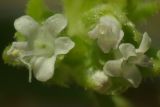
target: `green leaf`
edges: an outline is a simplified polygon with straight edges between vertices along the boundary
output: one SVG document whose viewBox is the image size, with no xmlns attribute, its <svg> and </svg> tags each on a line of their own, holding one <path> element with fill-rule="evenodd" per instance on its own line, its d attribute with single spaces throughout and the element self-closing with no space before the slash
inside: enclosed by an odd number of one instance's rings
<svg viewBox="0 0 160 107">
<path fill-rule="evenodd" d="M 43 0 L 29 0 L 28 4 L 27 5 L 26 14 L 34 18 L 36 21 L 41 22 L 53 14 L 46 6 Z"/>
</svg>

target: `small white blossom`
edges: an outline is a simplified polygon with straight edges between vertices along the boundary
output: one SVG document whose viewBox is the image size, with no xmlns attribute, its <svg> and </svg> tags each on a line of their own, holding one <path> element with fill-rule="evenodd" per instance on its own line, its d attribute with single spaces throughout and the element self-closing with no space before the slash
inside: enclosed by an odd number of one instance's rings
<svg viewBox="0 0 160 107">
<path fill-rule="evenodd" d="M 117 77 L 123 77 L 129 81 L 134 87 L 137 87 L 140 83 L 142 79 L 141 75 L 136 65 L 143 66 L 147 66 L 149 65 L 149 61 L 147 56 L 144 55 L 145 52 L 149 49 L 151 42 L 151 40 L 147 33 L 144 33 L 143 38 L 140 45 L 138 49 L 135 48 L 132 44 L 128 43 L 121 44 L 119 47 L 119 49 L 123 57 L 120 59 L 115 60 L 111 60 L 105 63 L 104 68 L 105 74 L 110 76 Z"/>
<path fill-rule="evenodd" d="M 97 71 L 94 75 L 92 75 L 91 79 L 92 77 L 92 82 L 93 80 L 97 88 L 102 88 L 104 85 L 105 84 L 108 82 L 108 77 L 104 74 L 105 73 L 101 71 Z"/>
<path fill-rule="evenodd" d="M 90 73 L 88 79 L 89 77 L 89 84 L 92 86 L 90 87 L 97 91 L 103 93 L 103 91 L 107 91 L 107 90 L 110 86 L 111 84 L 108 76 L 103 73 L 105 72 L 98 70 L 97 71 Z"/>
<path fill-rule="evenodd" d="M 26 41 L 22 42 L 16 41 L 18 42 L 13 42 L 11 47 L 8 51 L 7 54 L 16 60 L 21 62 L 29 68 L 30 74 L 30 80 L 28 81 L 31 81 L 31 71 L 33 68 L 33 72 L 37 80 L 42 81 L 46 81 L 52 77 L 54 73 L 54 67 L 57 55 L 63 54 L 67 54 L 74 46 L 75 45 L 73 41 L 68 37 L 57 37 L 60 32 L 65 28 L 67 24 L 67 20 L 64 16 L 60 14 L 56 14 L 48 18 L 45 22 L 41 23 L 36 22 L 32 17 L 28 16 L 23 16 L 17 19 L 14 24 L 16 30 L 20 33 L 26 37 Z"/>
<path fill-rule="evenodd" d="M 119 44 L 121 41 L 124 35 L 124 33 L 118 20 L 114 17 L 110 15 L 105 16 L 101 17 L 99 21 L 95 27 L 96 28 L 94 28 L 88 33 L 91 38 L 93 39 L 97 39 L 98 46 L 99 46 L 101 50 L 105 53 L 107 53 L 112 49 L 117 49 Z"/>
</svg>

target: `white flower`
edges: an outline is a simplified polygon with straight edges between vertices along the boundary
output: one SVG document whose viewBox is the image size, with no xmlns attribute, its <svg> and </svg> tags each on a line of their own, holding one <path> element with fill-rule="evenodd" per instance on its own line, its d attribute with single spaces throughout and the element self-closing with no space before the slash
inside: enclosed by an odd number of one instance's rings
<svg viewBox="0 0 160 107">
<path fill-rule="evenodd" d="M 28 67 L 30 72 L 30 79 L 29 79 L 31 82 L 31 71 L 33 68 L 33 72 L 37 80 L 42 81 L 46 81 L 52 77 L 54 73 L 54 67 L 57 55 L 62 54 L 67 54 L 74 46 L 75 45 L 73 41 L 68 37 L 57 37 L 60 32 L 65 28 L 67 24 L 67 20 L 64 16 L 60 14 L 56 14 L 56 15 L 50 17 L 44 22 L 40 24 L 35 21 L 32 17 L 28 16 L 23 16 L 17 19 L 14 24 L 16 30 L 20 33 L 26 37 L 26 41 L 22 42 L 16 41 L 18 42 L 13 42 L 11 47 L 8 51 L 7 54 L 11 56 L 16 60 L 20 61 Z"/>
<path fill-rule="evenodd" d="M 137 87 L 140 83 L 142 79 L 141 75 L 136 65 L 143 66 L 148 66 L 150 64 L 149 61 L 148 57 L 143 54 L 148 50 L 151 43 L 151 40 L 147 33 L 144 33 L 143 38 L 140 45 L 138 49 L 135 48 L 132 44 L 128 43 L 121 44 L 119 47 L 119 49 L 123 57 L 121 59 L 115 60 L 111 60 L 105 63 L 104 68 L 105 74 L 114 77 L 123 77 L 129 81 L 134 87 Z"/>
<path fill-rule="evenodd" d="M 108 53 L 111 49 L 117 49 L 119 44 L 121 41 L 124 35 L 124 33 L 119 22 L 115 17 L 108 15 L 106 16 L 101 17 L 98 23 L 95 28 L 94 28 L 88 33 L 91 38 L 93 39 L 97 39 L 97 42 L 100 48 L 104 53 Z"/>
</svg>

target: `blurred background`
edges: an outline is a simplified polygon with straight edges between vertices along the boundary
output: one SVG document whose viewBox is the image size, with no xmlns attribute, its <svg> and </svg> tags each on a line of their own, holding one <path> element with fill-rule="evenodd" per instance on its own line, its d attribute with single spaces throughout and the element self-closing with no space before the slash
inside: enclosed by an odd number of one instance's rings
<svg viewBox="0 0 160 107">
<path fill-rule="evenodd" d="M 91 98 L 87 97 L 84 90 L 77 87 L 63 88 L 60 87 L 47 85 L 42 83 L 38 82 L 34 79 L 32 83 L 28 83 L 28 70 L 24 68 L 18 68 L 10 66 L 9 66 L 3 62 L 2 57 L 0 57 L 0 107 L 94 107 L 94 105 L 91 100 L 93 100 Z M 15 30 L 13 24 L 15 19 L 20 16 L 24 15 L 24 11 L 27 0 L 0 0 L 0 52 L 1 56 L 4 49 L 7 45 L 13 41 L 13 37 Z M 144 81 L 138 89 L 134 89 L 132 88 L 128 89 L 128 91 L 123 94 L 135 107 L 160 107 L 160 77 L 155 77 L 157 78 L 152 78 Z M 151 37 L 153 41 L 153 45 L 160 48 L 160 14 L 156 14 L 147 21 L 137 24 L 137 28 L 142 32 L 147 31 Z M 59 0 L 46 0 L 46 2 L 50 8 L 55 10 L 58 11 L 61 7 Z"/>
</svg>

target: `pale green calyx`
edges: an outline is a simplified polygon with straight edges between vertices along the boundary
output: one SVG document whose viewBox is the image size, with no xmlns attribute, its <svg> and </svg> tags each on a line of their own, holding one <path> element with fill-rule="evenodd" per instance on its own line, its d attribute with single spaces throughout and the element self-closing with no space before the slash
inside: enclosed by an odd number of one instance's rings
<svg viewBox="0 0 160 107">
<path fill-rule="evenodd" d="M 99 46 L 101 50 L 105 53 L 107 53 L 112 49 L 117 49 L 119 44 L 121 41 L 124 35 L 124 33 L 122 29 L 121 30 L 121 25 L 117 19 L 114 16 L 108 15 L 101 17 L 99 21 L 95 27 L 96 28 L 94 28 L 88 33 L 91 38 L 93 39 L 97 39 L 98 46 Z"/>
<path fill-rule="evenodd" d="M 134 87 L 138 87 L 142 79 L 141 74 L 138 69 L 137 65 L 141 66 L 146 67 L 150 64 L 149 59 L 144 53 L 149 49 L 151 42 L 151 40 L 147 33 L 144 33 L 143 38 L 140 45 L 138 49 L 135 48 L 132 44 L 128 43 L 124 43 L 119 46 L 120 53 L 122 54 L 122 58 L 115 60 L 111 60 L 105 63 L 104 68 L 103 68 L 105 72 L 106 75 L 113 77 L 122 77 L 129 81 Z"/>
<path fill-rule="evenodd" d="M 68 37 L 58 37 L 58 35 L 67 25 L 67 21 L 65 17 L 63 15 L 59 14 L 55 14 L 42 23 L 39 23 L 35 21 L 32 17 L 28 16 L 23 16 L 17 19 L 14 24 L 16 30 L 20 33 L 25 36 L 26 40 L 27 41 L 21 42 L 19 41 L 13 42 L 11 48 L 8 50 L 7 55 L 12 56 L 11 58 L 13 58 L 18 61 L 22 63 L 28 67 L 30 71 L 30 80 L 28 81 L 31 81 L 31 70 L 33 70 L 34 75 L 38 81 L 46 81 L 50 79 L 53 76 L 54 72 L 54 67 L 57 55 L 63 54 L 67 54 L 74 46 L 75 45 L 73 41 Z"/>
</svg>

